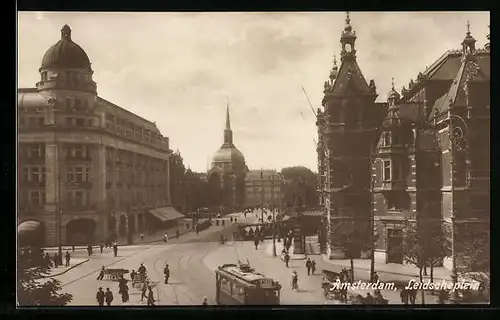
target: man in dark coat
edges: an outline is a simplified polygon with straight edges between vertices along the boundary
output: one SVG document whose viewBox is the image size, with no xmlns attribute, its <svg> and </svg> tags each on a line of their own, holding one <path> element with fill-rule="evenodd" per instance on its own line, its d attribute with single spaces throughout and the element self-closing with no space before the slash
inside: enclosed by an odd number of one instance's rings
<svg viewBox="0 0 500 320">
<path fill-rule="evenodd" d="M 312 266 L 312 262 L 311 262 L 310 258 L 307 258 L 306 265 L 305 263 L 307 270 L 307 274 L 310 275 Z"/>
<path fill-rule="evenodd" d="M 408 304 L 409 298 L 409 292 L 406 288 L 402 288 L 400 294 L 401 302 L 406 305 Z"/>
<path fill-rule="evenodd" d="M 117 243 L 114 243 L 113 245 L 114 257 L 117 257 L 118 247 Z"/>
<path fill-rule="evenodd" d="M 111 302 L 113 301 L 113 293 L 109 290 L 111 289 L 107 288 L 105 294 L 105 301 L 107 305 L 107 306 L 111 306 Z"/>
<path fill-rule="evenodd" d="M 165 282 L 163 283 L 168 284 L 168 282 L 170 275 L 169 265 L 167 263 L 164 269 Z"/>
<path fill-rule="evenodd" d="M 258 249 L 259 240 L 257 235 L 256 237 L 255 235 L 254 241 L 254 245 L 256 250 Z"/>
<path fill-rule="evenodd" d="M 287 268 L 289 268 L 290 255 L 287 253 L 289 252 L 287 252 L 284 257 L 284 261 Z"/>
<path fill-rule="evenodd" d="M 99 273 L 98 278 L 97 276 L 97 280 L 103 280 L 104 275 L 105 271 L 105 267 L 103 266 Z"/>
<path fill-rule="evenodd" d="M 154 301 L 155 303 L 154 294 L 152 289 L 149 285 L 148 291 L 147 304 L 149 306 L 155 306 Z"/>
<path fill-rule="evenodd" d="M 99 306 L 103 306 L 104 304 L 105 297 L 105 293 L 103 291 L 102 287 L 99 287 L 99 288 L 96 294 L 96 299 L 98 303 Z"/>
<path fill-rule="evenodd" d="M 71 259 L 70 254 L 68 250 L 65 255 L 65 266 L 68 267 L 70 266 L 70 257 Z"/>
</svg>

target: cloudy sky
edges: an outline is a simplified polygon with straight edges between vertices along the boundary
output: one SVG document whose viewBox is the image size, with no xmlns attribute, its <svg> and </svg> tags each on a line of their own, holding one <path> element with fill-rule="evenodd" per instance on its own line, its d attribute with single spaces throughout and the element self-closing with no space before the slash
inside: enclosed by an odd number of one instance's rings
<svg viewBox="0 0 500 320">
<path fill-rule="evenodd" d="M 73 40 L 86 51 L 91 61 L 100 96 L 147 119 L 155 121 L 164 136 L 170 137 L 171 148 L 180 150 L 187 165 L 198 172 L 206 170 L 208 160 L 222 143 L 226 103 L 229 99 L 235 145 L 244 153 L 249 169 L 280 168 L 293 165 L 303 165 L 317 172 L 314 140 L 317 135 L 313 115 L 301 87 L 305 88 L 315 108 L 321 104 L 323 85 L 331 68 L 334 53 L 340 54 L 340 34 L 345 22 L 345 12 L 275 13 L 112 13 L 24 12 L 18 14 L 18 87 L 34 87 L 39 78 L 38 69 L 45 51 L 60 39 L 60 29 L 65 23 L 71 26 Z M 393 76 L 398 90 L 449 49 L 459 48 L 466 31 L 466 22 L 470 20 L 472 34 L 481 48 L 485 43 L 489 22 L 489 12 L 406 13 L 402 12 L 352 12 L 351 23 L 358 37 L 356 44 L 358 63 L 367 80 L 375 79 L 380 101 L 385 100 Z"/>
</svg>

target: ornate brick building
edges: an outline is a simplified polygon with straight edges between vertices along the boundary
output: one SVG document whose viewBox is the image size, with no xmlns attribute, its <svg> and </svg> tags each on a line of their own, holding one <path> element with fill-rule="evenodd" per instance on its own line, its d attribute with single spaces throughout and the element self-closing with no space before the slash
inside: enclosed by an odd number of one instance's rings
<svg viewBox="0 0 500 320">
<path fill-rule="evenodd" d="M 34 241 L 48 245 L 93 243 L 109 238 L 133 234 L 155 224 L 155 216 L 163 221 L 166 217 L 161 211 L 170 204 L 169 189 L 169 158 L 171 154 L 168 138 L 162 136 L 156 125 L 98 96 L 90 61 L 85 51 L 72 40 L 70 28 L 66 24 L 61 31 L 61 40 L 45 52 L 39 72 L 41 77 L 35 88 L 19 88 L 18 97 L 19 129 L 18 168 L 18 222 L 20 235 L 32 231 L 38 234 Z"/>
<path fill-rule="evenodd" d="M 318 152 L 321 194 L 321 202 L 325 208 L 325 221 L 328 237 L 327 251 L 331 258 L 343 257 L 342 243 L 344 239 L 340 232 L 349 223 L 354 222 L 355 228 L 354 232 L 360 237 L 369 236 L 370 210 L 370 162 L 373 146 L 377 138 L 377 125 L 383 116 L 383 108 L 374 102 L 377 96 L 374 82 L 367 83 L 357 63 L 355 46 L 356 36 L 353 30 L 348 16 L 340 40 L 342 47 L 340 68 L 337 68 L 335 60 L 329 79 L 324 86 L 323 110 L 318 110 Z M 360 249 L 353 255 L 361 255 Z"/>
<path fill-rule="evenodd" d="M 490 61 L 489 42 L 483 50 L 475 47 L 475 40 L 468 29 L 461 50 L 448 51 L 424 72 L 419 74 L 416 81 L 410 81 L 409 88 L 403 88 L 401 95 L 392 87 L 385 104 L 372 103 L 372 121 L 365 121 L 370 124 L 358 131 L 366 133 L 366 142 L 347 143 L 341 153 L 335 143 L 348 124 L 345 108 L 339 115 L 332 107 L 331 87 L 343 87 L 338 83 L 348 79 L 342 71 L 346 64 L 345 57 L 339 71 L 335 66 L 331 73 L 331 81 L 325 84 L 324 111 L 319 110 L 317 122 L 319 139 L 318 148 L 318 161 L 320 180 L 321 201 L 325 208 L 325 219 L 328 238 L 327 243 L 330 253 L 335 245 L 334 221 L 338 220 L 339 208 L 349 194 L 343 192 L 344 180 L 353 175 L 351 166 L 343 168 L 335 162 L 350 153 L 360 152 L 351 163 L 361 162 L 367 165 L 357 167 L 357 175 L 364 178 L 360 190 L 372 190 L 376 243 L 375 259 L 388 263 L 402 263 L 402 221 L 409 220 L 424 221 L 429 228 L 433 224 L 450 224 L 454 220 L 456 254 L 473 238 L 482 236 L 489 231 L 489 175 L 489 151 Z M 363 226 L 370 209 L 369 204 L 358 211 L 358 224 Z M 341 40 L 344 48 L 346 34 L 350 33 L 349 18 Z M 358 192 L 359 200 L 370 203 L 369 195 Z M 365 150 L 364 143 L 372 145 L 372 154 Z M 344 103 L 348 105 L 349 95 L 343 94 Z M 351 65 L 354 57 L 351 53 L 350 60 Z M 335 122 L 336 117 L 343 120 Z M 346 181 L 357 181 L 352 178 Z"/>
</svg>

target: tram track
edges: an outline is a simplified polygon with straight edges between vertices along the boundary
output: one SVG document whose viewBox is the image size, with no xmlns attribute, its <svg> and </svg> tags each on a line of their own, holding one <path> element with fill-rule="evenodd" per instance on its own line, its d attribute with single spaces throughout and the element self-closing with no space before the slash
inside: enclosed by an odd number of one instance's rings
<svg viewBox="0 0 500 320">
<path fill-rule="evenodd" d="M 149 250 L 157 245 L 156 243 L 147 247 L 143 250 L 140 250 L 130 255 L 126 256 L 121 259 L 119 259 L 103 266 L 107 268 L 125 260 L 133 258 L 140 254 L 143 254 Z M 65 283 L 61 285 L 61 289 L 67 286 L 83 279 L 99 271 L 99 269 L 95 269 L 77 278 Z"/>
</svg>

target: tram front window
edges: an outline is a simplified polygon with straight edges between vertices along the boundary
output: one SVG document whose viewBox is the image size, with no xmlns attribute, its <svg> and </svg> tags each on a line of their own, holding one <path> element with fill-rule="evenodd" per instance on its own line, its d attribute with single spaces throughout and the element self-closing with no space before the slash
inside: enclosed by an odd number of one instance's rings
<svg viewBox="0 0 500 320">
<path fill-rule="evenodd" d="M 262 304 L 268 304 L 272 305 L 279 304 L 279 292 L 275 290 L 266 290 L 262 292 Z"/>
</svg>

